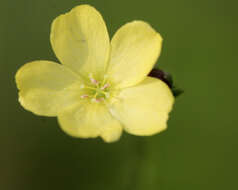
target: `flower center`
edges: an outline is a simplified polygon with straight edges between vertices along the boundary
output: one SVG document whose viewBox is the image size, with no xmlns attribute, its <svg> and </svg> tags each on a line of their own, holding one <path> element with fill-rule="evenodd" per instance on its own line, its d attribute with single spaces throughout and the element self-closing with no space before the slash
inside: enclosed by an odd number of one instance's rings
<svg viewBox="0 0 238 190">
<path fill-rule="evenodd" d="M 106 82 L 107 80 L 107 75 L 105 75 L 103 81 L 101 82 L 97 81 L 93 76 L 91 73 L 89 76 L 90 85 L 88 85 L 82 84 L 81 87 L 82 88 L 88 91 L 86 92 L 88 93 L 81 95 L 82 100 L 87 98 L 91 99 L 92 102 L 100 102 L 104 101 L 108 98 L 110 97 L 109 88 L 110 88 L 110 84 Z"/>
</svg>

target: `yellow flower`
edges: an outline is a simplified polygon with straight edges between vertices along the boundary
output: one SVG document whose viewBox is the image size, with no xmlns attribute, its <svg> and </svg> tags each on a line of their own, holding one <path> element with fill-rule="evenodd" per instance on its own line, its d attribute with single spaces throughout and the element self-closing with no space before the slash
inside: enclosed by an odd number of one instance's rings
<svg viewBox="0 0 238 190">
<path fill-rule="evenodd" d="M 134 21 L 126 24 L 119 29 L 110 42 L 106 26 L 102 17 L 99 12 L 89 5 L 82 5 L 74 8 L 69 12 L 58 17 L 53 21 L 50 38 L 51 44 L 55 53 L 61 64 L 50 61 L 36 61 L 26 64 L 20 68 L 16 74 L 16 81 L 19 92 L 19 101 L 24 108 L 38 115 L 47 116 L 57 116 L 61 128 L 68 134 L 75 137 L 87 138 L 102 137 L 105 142 L 112 142 L 119 139 L 123 129 L 131 134 L 143 136 L 153 135 L 165 129 L 168 118 L 168 115 L 172 108 L 174 98 L 170 90 L 166 84 L 158 79 L 147 76 L 153 67 L 161 52 L 162 40 L 161 36 L 148 24 L 142 21 Z"/>
</svg>

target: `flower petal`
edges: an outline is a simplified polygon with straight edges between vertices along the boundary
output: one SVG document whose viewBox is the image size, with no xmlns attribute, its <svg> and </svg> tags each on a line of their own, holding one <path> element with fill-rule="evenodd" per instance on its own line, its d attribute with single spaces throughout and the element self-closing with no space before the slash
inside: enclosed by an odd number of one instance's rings
<svg viewBox="0 0 238 190">
<path fill-rule="evenodd" d="M 111 59 L 108 70 L 108 73 L 112 81 L 120 88 L 122 88 L 134 85 L 144 80 L 153 67 L 157 59 L 161 52 L 162 40 L 161 36 L 148 24 L 142 21 L 135 21 L 126 24 L 119 29 L 114 36 L 111 43 L 112 48 L 111 53 Z"/>
<path fill-rule="evenodd" d="M 109 56 L 110 48 L 110 42 L 106 26 L 102 17 L 98 11 L 94 8 L 88 5 L 82 5 L 74 8 L 68 13 L 65 14 L 58 17 L 53 21 L 51 31 L 51 43 L 54 51 L 56 55 L 61 62 L 82 75 L 88 75 L 90 71 L 90 73 L 96 75 L 105 71 Z"/>
<path fill-rule="evenodd" d="M 59 114 L 58 120 L 62 129 L 68 134 L 74 137 L 89 138 L 94 138 L 98 136 L 101 136 L 105 142 L 112 142 L 118 140 L 120 137 L 122 132 L 122 128 L 120 124 L 117 120 L 113 118 L 105 106 L 99 103 L 90 102 L 86 100 L 85 102 L 72 107 Z"/>
<path fill-rule="evenodd" d="M 20 90 L 19 95 L 19 100 L 22 106 L 27 110 L 31 111 L 37 115 L 48 116 L 55 116 L 64 108 L 73 104 L 79 100 L 80 95 L 80 91 L 79 78 L 75 75 L 68 69 L 64 66 L 53 62 L 47 61 L 35 61 L 26 64 L 19 69 L 16 74 L 16 81 L 18 89 Z"/>
<path fill-rule="evenodd" d="M 160 80 L 155 78 L 147 77 L 143 82 L 136 86 L 131 87 L 122 90 L 118 97 L 118 101 L 114 102 L 112 105 L 111 111 L 112 115 L 120 121 L 124 125 L 124 129 L 129 133 L 136 135 L 152 135 L 166 129 L 166 123 L 168 119 L 168 115 L 172 108 L 174 98 L 170 90 L 166 84 Z"/>
</svg>

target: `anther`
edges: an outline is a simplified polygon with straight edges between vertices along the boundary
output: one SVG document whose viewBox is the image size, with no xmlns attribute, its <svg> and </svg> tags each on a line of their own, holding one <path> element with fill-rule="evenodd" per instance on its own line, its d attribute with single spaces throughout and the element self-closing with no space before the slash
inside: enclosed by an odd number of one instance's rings
<svg viewBox="0 0 238 190">
<path fill-rule="evenodd" d="M 100 83 L 98 81 L 92 78 L 90 78 L 90 80 L 93 84 L 98 85 Z"/>
<path fill-rule="evenodd" d="M 92 74 L 89 74 L 90 81 L 94 84 L 97 85 L 100 83 L 98 81 L 94 79 Z"/>
<path fill-rule="evenodd" d="M 84 98 L 88 98 L 90 96 L 86 95 L 82 95 L 79 97 Z"/>
<path fill-rule="evenodd" d="M 104 100 L 104 98 L 96 98 L 96 102 L 100 102 Z"/>
<path fill-rule="evenodd" d="M 92 98 L 91 101 L 93 102 L 97 102 L 98 103 L 105 100 L 103 99 L 105 98 Z"/>
<path fill-rule="evenodd" d="M 101 86 L 101 90 L 103 90 L 109 87 L 110 85 L 108 83 L 106 84 L 102 87 Z"/>
</svg>

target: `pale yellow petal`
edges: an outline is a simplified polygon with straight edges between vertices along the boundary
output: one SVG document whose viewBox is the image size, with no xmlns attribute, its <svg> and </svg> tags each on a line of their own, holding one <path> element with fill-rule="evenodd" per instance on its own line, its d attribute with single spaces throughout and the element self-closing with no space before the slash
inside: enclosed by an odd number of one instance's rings
<svg viewBox="0 0 238 190">
<path fill-rule="evenodd" d="M 102 17 L 98 11 L 94 8 L 88 5 L 81 5 L 74 8 L 69 12 L 56 18 L 53 22 L 51 32 L 51 43 L 54 51 L 58 59 L 64 64 L 68 66 L 75 71 L 85 76 L 91 73 L 97 78 L 98 73 L 103 73 L 106 67 L 107 62 L 109 57 L 110 47 L 110 42 L 106 26 Z"/>
<path fill-rule="evenodd" d="M 111 53 L 111 58 L 108 70 L 108 74 L 110 78 L 117 86 L 117 87 L 122 88 L 134 85 L 144 80 L 153 67 L 155 63 L 161 52 L 162 40 L 161 36 L 148 24 L 142 21 L 135 21 L 126 24 L 119 29 L 114 36 L 111 43 L 112 48 Z"/>
<path fill-rule="evenodd" d="M 34 61 L 26 64 L 19 69 L 16 74 L 16 81 L 18 89 L 20 90 L 19 95 L 19 100 L 21 104 L 25 109 L 30 111 L 38 115 L 47 116 L 56 116 L 58 112 L 67 107 L 72 105 L 80 99 L 80 83 L 79 78 L 75 75 L 68 69 L 64 66 L 53 62 L 47 61 Z"/>
<path fill-rule="evenodd" d="M 103 104 L 87 101 L 85 99 L 85 102 L 71 108 L 59 114 L 58 120 L 62 129 L 68 134 L 74 137 L 89 138 L 93 138 L 101 136 L 105 142 L 112 142 L 118 140 L 120 137 L 122 132 L 122 128 L 120 124 L 117 120 L 113 118 L 107 109 Z"/>
<path fill-rule="evenodd" d="M 113 142 L 117 141 L 121 137 L 122 131 L 122 127 L 119 123 L 119 122 L 114 119 L 113 118 L 113 122 L 111 124 L 104 127 L 103 131 L 101 131 L 101 135 L 100 135 L 105 142 Z"/>
<path fill-rule="evenodd" d="M 147 77 L 143 82 L 136 86 L 130 87 L 122 90 L 118 96 L 118 100 L 112 104 L 111 111 L 112 115 L 120 121 L 123 125 L 125 130 L 129 133 L 136 135 L 152 135 L 166 129 L 166 124 L 168 119 L 168 115 L 172 108 L 174 98 L 170 90 L 166 84 L 160 80 L 155 78 Z"/>
</svg>

